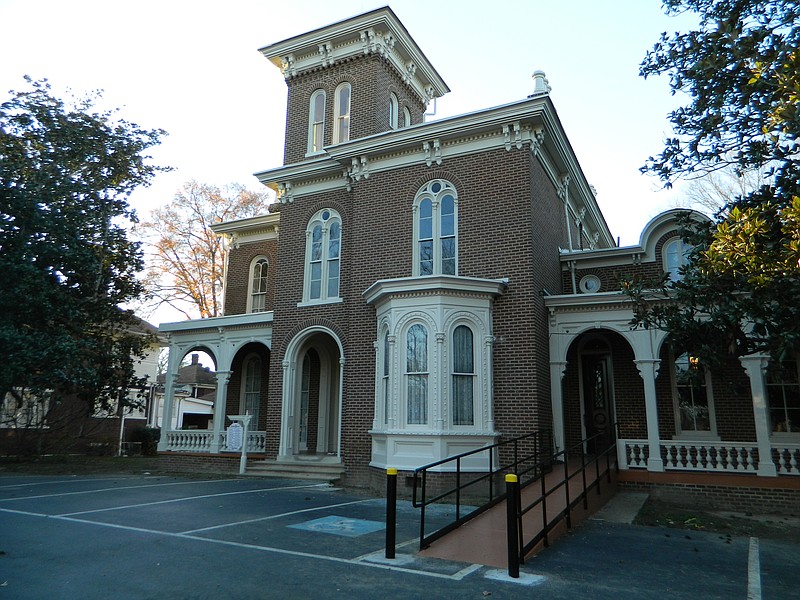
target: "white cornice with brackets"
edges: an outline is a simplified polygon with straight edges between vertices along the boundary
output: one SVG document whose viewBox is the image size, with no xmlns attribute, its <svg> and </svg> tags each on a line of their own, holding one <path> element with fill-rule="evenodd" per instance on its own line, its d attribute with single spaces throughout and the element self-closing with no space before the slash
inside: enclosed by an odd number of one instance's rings
<svg viewBox="0 0 800 600">
<path fill-rule="evenodd" d="M 261 48 L 260 52 L 281 70 L 287 80 L 323 68 L 364 55 L 380 55 L 392 65 L 400 77 L 417 95 L 421 101 L 425 103 L 450 91 L 447 85 L 422 52 L 401 22 L 390 8 L 385 7 Z"/>
</svg>

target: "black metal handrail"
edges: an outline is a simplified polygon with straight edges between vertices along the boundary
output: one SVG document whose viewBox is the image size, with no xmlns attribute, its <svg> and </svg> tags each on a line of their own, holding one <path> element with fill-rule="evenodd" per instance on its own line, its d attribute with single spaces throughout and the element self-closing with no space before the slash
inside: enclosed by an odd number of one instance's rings
<svg viewBox="0 0 800 600">
<path fill-rule="evenodd" d="M 537 431 L 430 463 L 414 470 L 412 506 L 421 509 L 420 522 L 420 550 L 428 547 L 431 543 L 457 528 L 505 499 L 507 491 L 495 480 L 508 473 L 512 473 L 529 483 L 540 477 L 549 464 L 553 449 L 552 432 L 548 429 Z M 426 506 L 436 503 L 455 495 L 455 519 L 446 525 L 427 535 L 425 531 L 426 520 L 425 516 Z M 462 502 L 465 491 L 485 482 L 487 488 L 486 501 L 462 515 Z M 455 476 L 455 486 L 428 498 L 428 475 L 430 471 L 447 476 Z M 485 471 L 462 470 L 462 460 L 481 453 L 487 453 L 487 465 Z M 512 460 L 506 464 L 500 464 L 501 450 L 506 447 L 511 447 Z M 533 445 L 534 451 L 520 458 L 520 446 L 524 443 Z M 441 468 L 449 463 L 455 463 L 454 469 Z M 470 476 L 467 481 L 463 477 L 466 473 Z M 493 466 L 497 458 L 498 467 Z"/>
<path fill-rule="evenodd" d="M 572 510 L 583 501 L 584 509 L 588 511 L 588 493 L 595 488 L 599 496 L 601 492 L 600 483 L 604 476 L 611 485 L 611 471 L 619 469 L 615 440 L 600 452 L 587 455 L 586 449 L 592 441 L 606 441 L 607 433 L 598 433 L 585 439 L 571 447 L 553 455 L 552 459 L 556 463 L 563 456 L 564 478 L 554 483 L 548 490 L 544 477 L 540 477 L 541 485 L 541 493 L 535 500 L 523 507 L 521 503 L 521 490 L 532 481 L 515 485 L 518 511 L 516 522 L 516 532 L 509 533 L 509 538 L 517 538 L 518 564 L 524 563 L 524 557 L 536 547 L 542 541 L 545 547 L 549 546 L 548 533 L 564 519 L 568 528 L 572 527 L 571 516 Z M 523 516 L 541 504 L 542 509 L 542 527 L 529 541 L 524 541 Z M 562 486 L 565 491 L 565 507 L 548 518 L 547 509 L 547 498 L 558 491 Z M 576 477 L 582 477 L 582 490 L 575 499 L 570 498 L 569 482 Z M 581 467 L 572 473 L 569 472 L 569 457 L 576 454 L 580 449 Z M 595 480 L 587 484 L 586 472 L 593 464 L 595 469 Z M 601 472 L 600 464 L 605 459 L 605 469 Z M 509 552 L 512 545 L 509 541 Z M 508 564 L 512 563 L 511 556 Z"/>
</svg>

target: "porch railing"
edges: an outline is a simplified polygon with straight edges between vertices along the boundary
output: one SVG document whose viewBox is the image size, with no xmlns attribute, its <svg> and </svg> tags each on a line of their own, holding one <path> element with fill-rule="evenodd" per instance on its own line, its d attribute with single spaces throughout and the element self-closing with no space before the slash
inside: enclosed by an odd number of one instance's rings
<svg viewBox="0 0 800 600">
<path fill-rule="evenodd" d="M 176 430 L 167 432 L 167 451 L 207 453 L 211 452 L 214 432 L 210 430 Z M 247 431 L 247 453 L 265 453 L 266 431 Z M 223 431 L 220 435 L 220 449 L 225 449 L 227 441 L 227 433 Z"/>
<path fill-rule="evenodd" d="M 716 472 L 755 473 L 758 469 L 759 459 L 757 446 L 751 442 L 724 442 L 661 440 L 659 444 L 665 470 Z M 621 439 L 617 442 L 622 454 L 619 467 L 631 469 L 646 468 L 649 455 L 648 439 Z M 772 459 L 780 475 L 800 475 L 800 445 L 791 445 L 772 442 Z"/>
</svg>

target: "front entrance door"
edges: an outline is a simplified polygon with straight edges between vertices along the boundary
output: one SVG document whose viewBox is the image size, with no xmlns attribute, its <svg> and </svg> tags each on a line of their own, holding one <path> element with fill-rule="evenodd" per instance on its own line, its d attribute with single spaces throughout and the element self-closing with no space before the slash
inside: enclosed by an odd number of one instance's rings
<svg viewBox="0 0 800 600">
<path fill-rule="evenodd" d="M 614 436 L 612 416 L 612 410 L 610 356 L 601 354 L 585 354 L 582 358 L 583 390 L 586 437 L 598 436 L 589 442 L 587 450 L 595 454 L 604 451 L 613 443 Z"/>
</svg>

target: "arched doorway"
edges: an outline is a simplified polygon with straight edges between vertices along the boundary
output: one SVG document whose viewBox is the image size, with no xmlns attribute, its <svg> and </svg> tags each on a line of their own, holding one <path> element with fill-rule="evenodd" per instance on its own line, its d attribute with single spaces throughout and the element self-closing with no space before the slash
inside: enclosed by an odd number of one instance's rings
<svg viewBox="0 0 800 600">
<path fill-rule="evenodd" d="M 340 342 L 331 331 L 323 328 L 315 328 L 299 334 L 289 345 L 284 363 L 283 406 L 281 424 L 280 458 L 284 460 L 339 460 L 340 451 L 341 396 L 342 378 L 342 354 Z"/>
<path fill-rule="evenodd" d="M 587 335 L 578 344 L 579 368 L 579 381 L 584 419 L 584 436 L 591 438 L 587 444 L 587 451 L 594 453 L 602 452 L 612 444 L 615 438 L 614 425 L 614 395 L 612 353 L 610 345 L 605 338 L 597 335 Z"/>
</svg>

